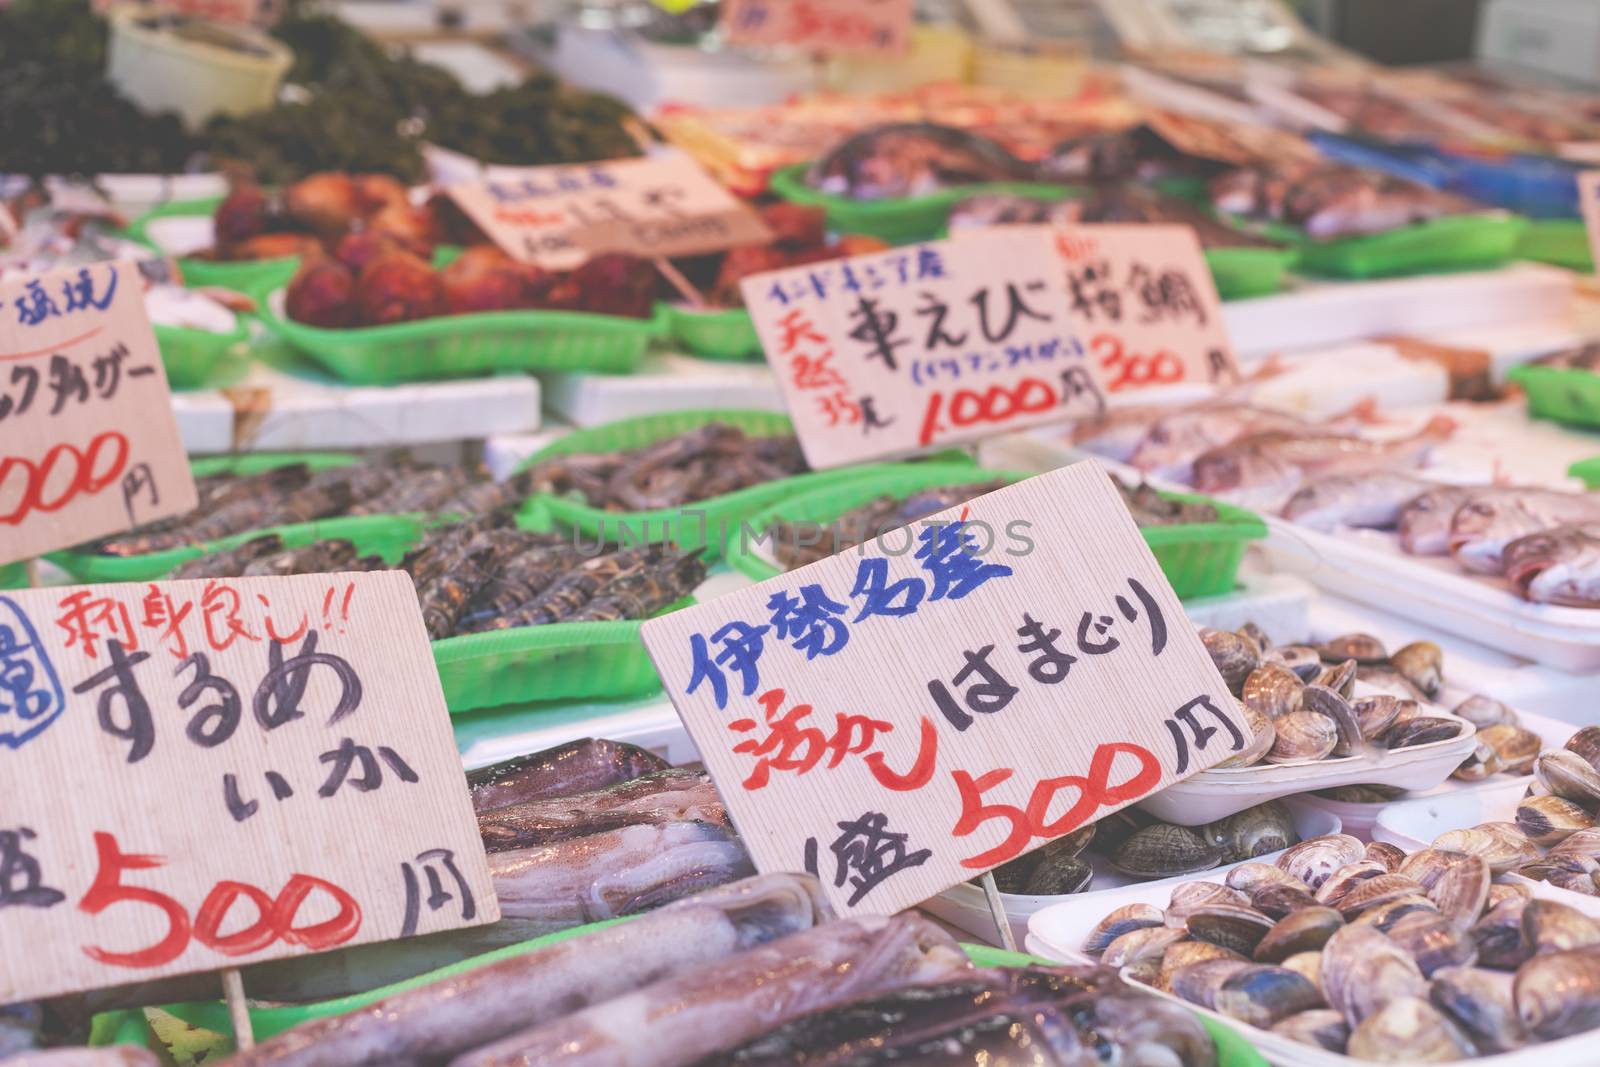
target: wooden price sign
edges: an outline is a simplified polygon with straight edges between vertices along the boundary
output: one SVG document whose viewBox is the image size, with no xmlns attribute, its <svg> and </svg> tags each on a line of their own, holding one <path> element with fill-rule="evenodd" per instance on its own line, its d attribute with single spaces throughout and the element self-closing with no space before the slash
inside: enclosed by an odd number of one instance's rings
<svg viewBox="0 0 1600 1067">
<path fill-rule="evenodd" d="M 891 913 L 969 879 L 1216 763 L 1245 747 L 1250 737 L 1244 719 L 1104 470 L 1086 462 L 1029 479 L 788 574 L 643 624 L 644 643 L 760 870 L 813 870 L 840 911 Z"/>
<path fill-rule="evenodd" d="M 764 46 L 787 45 L 817 53 L 898 55 L 908 49 L 913 13 L 913 0 L 723 0 L 719 24 L 721 34 L 730 44 Z"/>
<path fill-rule="evenodd" d="M 0 565 L 193 509 L 198 498 L 173 414 L 161 356 L 144 305 L 143 285 L 137 265 L 127 261 L 70 268 L 0 284 Z"/>
<path fill-rule="evenodd" d="M 256 962 L 494 921 L 500 914 L 411 580 L 392 572 L 65 587 L 0 593 L 0 774 L 7 792 L 0 827 L 0 1003 Z"/>
<path fill-rule="evenodd" d="M 1072 317 L 1109 394 L 1155 386 L 1237 380 L 1238 373 L 1215 285 L 1196 234 L 1189 226 L 1158 224 L 1085 224 L 1057 229 L 1056 246 L 1065 266 Z"/>
<path fill-rule="evenodd" d="M 1580 204 L 1587 231 L 1592 258 L 1600 270 L 1600 170 L 1582 171 L 1577 176 Z"/>
<path fill-rule="evenodd" d="M 1076 336 L 1052 231 L 1047 227 L 1002 227 L 947 240 L 755 275 L 742 281 L 742 291 L 811 467 L 822 468 L 913 452 L 1047 422 L 1084 417 L 1104 410 L 1104 399 L 1097 373 Z"/>
<path fill-rule="evenodd" d="M 447 190 L 455 201 L 509 256 L 553 270 L 569 269 L 602 252 L 625 252 L 644 257 L 691 255 L 769 241 L 772 235 L 752 209 L 732 195 L 685 154 L 671 153 L 591 164 L 521 168 L 497 168 L 493 180 L 454 186 Z"/>
</svg>

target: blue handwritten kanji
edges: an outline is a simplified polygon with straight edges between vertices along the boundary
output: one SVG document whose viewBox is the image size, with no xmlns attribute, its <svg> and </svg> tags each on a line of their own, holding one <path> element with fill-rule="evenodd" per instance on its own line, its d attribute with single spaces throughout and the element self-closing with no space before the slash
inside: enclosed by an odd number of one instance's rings
<svg viewBox="0 0 1600 1067">
<path fill-rule="evenodd" d="M 0 596 L 0 746 L 16 749 L 39 734 L 61 714 L 65 706 L 64 691 L 59 678 L 30 620 L 14 600 Z"/>
<path fill-rule="evenodd" d="M 768 602 L 773 630 L 779 639 L 791 641 L 794 648 L 805 653 L 808 661 L 819 655 L 830 656 L 842 649 L 848 641 L 849 632 L 841 616 L 848 611 L 847 606 L 831 599 L 819 584 L 811 583 L 800 587 L 798 598 L 785 591 L 774 593 Z"/>
<path fill-rule="evenodd" d="M 966 530 L 964 521 L 927 527 L 918 537 L 919 545 L 914 557 L 932 577 L 932 590 L 928 597 L 929 601 L 944 599 L 962 599 L 989 580 L 1012 575 L 1014 569 L 1002 564 L 984 562 L 974 551 L 975 539 Z"/>
<path fill-rule="evenodd" d="M 859 611 L 853 621 L 860 622 L 875 615 L 896 617 L 914 614 L 926 595 L 925 584 L 921 578 L 909 577 L 892 583 L 888 583 L 888 559 L 880 557 L 862 559 L 858 565 L 856 579 L 850 595 L 863 601 Z"/>
<path fill-rule="evenodd" d="M 726 707 L 728 696 L 727 680 L 723 667 L 740 674 L 742 696 L 754 695 L 759 683 L 758 661 L 764 648 L 764 636 L 771 627 L 765 624 L 757 626 L 736 619 L 723 625 L 710 636 L 710 644 L 721 645 L 721 650 L 713 658 L 706 636 L 697 633 L 690 636 L 692 664 L 691 676 L 685 691 L 692 695 L 704 681 L 711 685 L 714 698 L 719 709 Z"/>
</svg>

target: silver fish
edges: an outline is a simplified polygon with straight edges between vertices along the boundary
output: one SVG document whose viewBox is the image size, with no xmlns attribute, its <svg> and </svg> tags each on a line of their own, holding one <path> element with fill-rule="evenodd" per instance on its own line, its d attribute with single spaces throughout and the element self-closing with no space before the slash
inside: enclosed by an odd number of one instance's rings
<svg viewBox="0 0 1600 1067">
<path fill-rule="evenodd" d="M 1398 523 L 1403 506 L 1416 498 L 1430 483 L 1404 472 L 1376 471 L 1354 474 L 1338 475 L 1309 482 L 1296 491 L 1285 504 L 1282 511 L 1283 517 L 1315 530 L 1330 531 L 1339 526 L 1362 528 L 1388 528 Z"/>
<path fill-rule="evenodd" d="M 1537 489 L 1520 489 L 1477 496 L 1460 506 L 1453 516 L 1449 538 L 1449 552 L 1463 568 L 1480 573 L 1499 574 L 1503 569 L 1502 553 L 1506 546 L 1516 539 L 1561 525 L 1600 521 L 1600 494 L 1583 494 Z"/>
<path fill-rule="evenodd" d="M 1529 600 L 1585 608 L 1600 607 L 1600 524 L 1579 524 L 1558 527 L 1517 539 L 1506 546 L 1503 553 L 1505 575 Z"/>
<path fill-rule="evenodd" d="M 1451 524 L 1457 509 L 1471 500 L 1500 491 L 1493 487 L 1439 486 L 1421 492 L 1401 508 L 1397 524 L 1400 543 L 1405 552 L 1417 555 L 1443 555 L 1448 554 Z"/>
</svg>

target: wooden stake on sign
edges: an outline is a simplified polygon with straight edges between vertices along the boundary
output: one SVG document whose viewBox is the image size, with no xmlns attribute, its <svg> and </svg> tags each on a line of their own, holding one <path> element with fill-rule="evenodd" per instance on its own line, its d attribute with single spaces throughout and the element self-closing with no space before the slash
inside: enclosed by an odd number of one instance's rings
<svg viewBox="0 0 1600 1067">
<path fill-rule="evenodd" d="M 236 1049 L 240 1051 L 251 1050 L 255 1045 L 253 1028 L 245 998 L 241 971 L 236 968 L 228 968 L 221 972 L 222 987 L 229 1014 Z"/>
<path fill-rule="evenodd" d="M 698 290 L 665 256 L 653 257 L 652 261 L 657 270 L 669 283 L 682 296 L 696 309 L 704 308 L 706 304 L 705 298 Z"/>
<path fill-rule="evenodd" d="M 28 587 L 35 588 L 39 586 L 38 571 L 38 563 L 37 559 L 30 559 L 26 561 L 25 570 Z"/>
<path fill-rule="evenodd" d="M 987 904 L 1000 936 L 1001 943 L 1006 950 L 1015 952 L 1017 948 L 1014 938 L 992 870 L 984 873 L 981 879 L 981 883 Z"/>
</svg>

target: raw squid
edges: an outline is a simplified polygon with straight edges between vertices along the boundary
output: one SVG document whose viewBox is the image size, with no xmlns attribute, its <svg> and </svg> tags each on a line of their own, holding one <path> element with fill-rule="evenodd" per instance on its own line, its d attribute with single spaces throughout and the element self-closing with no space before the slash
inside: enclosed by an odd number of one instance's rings
<svg viewBox="0 0 1600 1067">
<path fill-rule="evenodd" d="M 467 773 L 475 810 L 481 813 L 521 802 L 588 792 L 668 768 L 668 763 L 651 753 L 630 744 L 602 739 L 583 739 L 555 748 L 506 761 Z"/>
<path fill-rule="evenodd" d="M 668 979 L 507 1038 L 456 1058 L 450 1067 L 526 1067 L 557 1062 L 570 1067 L 681 1067 L 808 1013 L 837 1007 L 853 1000 L 970 973 L 970 965 L 952 938 L 921 916 L 906 914 L 891 918 L 868 916 L 841 920 L 748 951 L 720 965 Z"/>
<path fill-rule="evenodd" d="M 695 821 L 727 826 L 727 815 L 707 772 L 670 768 L 596 791 L 516 804 L 480 814 L 478 824 L 486 849 L 491 852 L 536 846 L 631 825 Z"/>
<path fill-rule="evenodd" d="M 811 928 L 827 914 L 814 880 L 802 875 L 760 875 L 679 901 L 638 919 L 484 966 L 438 982 L 399 993 L 357 1011 L 306 1023 L 227 1061 L 233 1067 L 380 1067 L 405 1058 L 434 1061 L 677 975 L 714 968 L 736 952 Z"/>
</svg>

